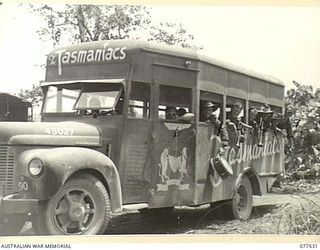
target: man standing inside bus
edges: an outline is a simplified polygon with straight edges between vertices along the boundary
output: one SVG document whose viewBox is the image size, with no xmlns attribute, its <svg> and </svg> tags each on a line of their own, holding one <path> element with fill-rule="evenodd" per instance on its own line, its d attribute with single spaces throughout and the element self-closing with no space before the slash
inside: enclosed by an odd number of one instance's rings
<svg viewBox="0 0 320 250">
<path fill-rule="evenodd" d="M 165 111 L 165 119 L 172 120 L 176 120 L 176 119 L 178 115 L 177 113 L 178 113 L 176 108 L 172 106 L 168 106 Z"/>
<path fill-rule="evenodd" d="M 240 121 L 240 117 L 239 117 L 243 108 L 242 104 L 240 102 L 236 102 L 232 104 L 231 109 L 229 120 L 232 122 L 234 122 L 236 124 Z"/>
<path fill-rule="evenodd" d="M 227 126 L 228 133 L 229 137 L 229 143 L 231 146 L 235 146 L 240 144 L 240 143 L 244 141 L 244 136 L 242 135 L 242 131 L 240 130 L 242 122 L 241 121 L 240 115 L 243 108 L 242 104 L 239 102 L 234 102 L 231 107 L 231 111 L 226 122 Z"/>
<path fill-rule="evenodd" d="M 227 131 L 226 130 L 222 123 L 218 118 L 216 111 L 217 111 L 219 107 L 211 102 L 208 101 L 203 103 L 202 108 L 203 121 L 210 123 L 214 125 L 214 133 L 220 137 L 222 144 L 223 147 L 228 145 L 228 140 L 229 140 Z"/>
<path fill-rule="evenodd" d="M 212 176 L 207 179 L 213 180 L 213 178 L 219 178 L 223 176 L 228 176 L 233 174 L 232 169 L 224 158 L 223 154 L 224 152 L 224 147 L 228 146 L 229 137 L 226 129 L 218 118 L 218 110 L 219 106 L 211 102 L 204 102 L 201 107 L 202 114 L 202 118 L 201 120 L 207 123 L 213 124 L 214 127 L 213 134 L 220 137 L 221 143 L 213 137 L 212 140 L 212 147 L 211 156 L 209 160 L 208 176 Z M 211 196 L 212 189 L 211 187 L 211 191 L 207 191 L 209 196 Z M 218 172 L 217 169 L 223 170 L 222 172 Z M 210 186 L 214 184 L 212 182 Z"/>
<path fill-rule="evenodd" d="M 293 114 L 293 110 L 294 111 L 292 106 L 288 106 L 285 111 L 284 117 L 282 121 L 277 123 L 276 126 L 277 128 L 281 129 L 285 129 L 286 131 L 287 137 L 289 144 L 290 151 L 292 151 L 292 150 L 294 146 L 294 140 L 292 127 L 292 123 L 290 119 L 290 118 Z"/>
</svg>

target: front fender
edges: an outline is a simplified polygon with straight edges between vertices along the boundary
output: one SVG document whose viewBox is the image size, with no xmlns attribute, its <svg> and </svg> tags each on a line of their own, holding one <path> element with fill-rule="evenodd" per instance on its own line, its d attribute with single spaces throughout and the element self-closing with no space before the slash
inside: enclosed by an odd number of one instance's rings
<svg viewBox="0 0 320 250">
<path fill-rule="evenodd" d="M 244 176 L 246 175 L 249 179 L 252 186 L 253 194 L 256 195 L 262 195 L 262 187 L 261 182 L 257 174 L 254 170 L 254 169 L 250 167 L 247 167 L 243 169 L 243 170 L 238 176 L 235 183 L 235 190 L 240 184 L 240 182 L 243 177 Z"/>
<path fill-rule="evenodd" d="M 111 200 L 111 205 L 112 211 L 118 211 L 121 209 L 122 201 L 120 180 L 118 172 L 113 162 L 105 155 L 100 152 L 88 148 L 70 147 L 58 147 L 60 148 L 46 149 L 35 149 L 26 151 L 21 154 L 18 160 L 19 164 L 26 165 L 21 175 L 30 178 L 31 187 L 28 192 L 30 197 L 42 200 L 52 197 L 65 182 L 74 174 L 81 171 L 92 170 L 99 173 L 99 175 L 103 177 L 108 186 L 109 193 Z M 32 177 L 28 171 L 27 164 L 34 158 L 38 158 L 42 160 L 45 166 L 45 169 L 43 173 L 40 177 Z"/>
</svg>

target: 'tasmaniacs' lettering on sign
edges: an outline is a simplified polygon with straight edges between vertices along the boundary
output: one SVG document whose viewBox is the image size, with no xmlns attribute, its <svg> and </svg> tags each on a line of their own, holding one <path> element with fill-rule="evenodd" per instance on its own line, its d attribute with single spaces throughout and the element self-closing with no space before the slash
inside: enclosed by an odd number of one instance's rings
<svg viewBox="0 0 320 250">
<path fill-rule="evenodd" d="M 260 147 L 256 144 L 251 145 L 245 144 L 241 144 L 239 149 L 237 149 L 233 147 L 226 147 L 225 151 L 224 156 L 228 161 L 230 165 L 238 164 L 242 162 L 254 160 L 264 157 L 276 154 L 279 154 L 281 151 L 281 142 L 275 139 L 275 140 L 265 142 L 263 146 L 264 147 Z"/>
<path fill-rule="evenodd" d="M 107 48 L 105 45 L 104 48 L 99 49 L 81 50 L 77 50 L 71 52 L 65 49 L 56 51 L 56 54 L 52 54 L 48 56 L 48 65 L 53 66 L 58 65 L 58 74 L 62 76 L 62 66 L 67 64 L 84 63 L 117 60 L 123 60 L 127 57 L 126 51 L 127 47 L 111 48 Z"/>
</svg>

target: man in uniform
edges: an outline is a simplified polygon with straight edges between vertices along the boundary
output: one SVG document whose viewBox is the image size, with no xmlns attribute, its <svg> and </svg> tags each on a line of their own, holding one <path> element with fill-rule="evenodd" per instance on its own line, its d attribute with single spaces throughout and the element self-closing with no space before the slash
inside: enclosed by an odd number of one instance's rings
<svg viewBox="0 0 320 250">
<path fill-rule="evenodd" d="M 237 125 L 240 120 L 239 116 L 243 108 L 243 106 L 240 102 L 236 102 L 232 104 L 231 109 L 229 120 Z"/>
<path fill-rule="evenodd" d="M 258 110 L 254 107 L 251 107 L 249 110 L 249 125 L 253 127 L 254 129 L 257 125 L 257 121 L 256 119 L 258 114 Z"/>
<path fill-rule="evenodd" d="M 168 106 L 165 111 L 165 118 L 169 120 L 175 120 L 177 118 L 178 114 L 177 115 L 177 110 L 176 108 L 172 106 Z"/>
<path fill-rule="evenodd" d="M 244 137 L 242 134 L 242 126 L 239 126 L 242 124 L 241 119 L 240 117 L 239 117 L 243 108 L 242 104 L 239 102 L 234 102 L 231 107 L 231 111 L 228 118 L 226 122 L 227 126 L 227 130 L 229 135 L 229 143 L 231 146 L 235 146 L 244 141 Z M 240 129 L 241 127 L 241 131 Z"/>
<path fill-rule="evenodd" d="M 276 127 L 280 129 L 285 129 L 286 131 L 287 136 L 289 144 L 290 149 L 292 150 L 294 146 L 294 140 L 292 127 L 292 123 L 290 119 L 290 118 L 293 114 L 294 110 L 292 106 L 288 106 L 285 111 L 284 119 L 276 124 Z"/>
<path fill-rule="evenodd" d="M 228 146 L 229 139 L 227 131 L 218 117 L 217 111 L 219 107 L 211 102 L 203 102 L 201 108 L 202 114 L 201 121 L 203 121 L 214 125 L 214 134 L 220 136 L 221 144 L 216 138 L 212 138 L 212 147 L 211 156 L 209 160 L 208 176 L 207 181 L 205 187 L 205 196 L 211 197 L 208 199 L 212 199 L 213 186 L 214 178 L 218 178 L 218 180 L 222 180 L 219 178 L 224 178 L 228 176 L 233 174 L 232 169 L 224 158 L 224 152 L 223 147 Z"/>
<path fill-rule="evenodd" d="M 218 108 L 219 107 L 211 102 L 208 101 L 203 103 L 202 108 L 203 121 L 213 124 L 215 129 L 215 134 L 219 136 L 220 136 L 221 142 L 222 142 L 222 146 L 227 146 L 228 144 L 228 140 L 229 140 L 227 131 L 226 130 L 222 123 L 218 118 L 216 113 L 215 112 Z"/>
</svg>

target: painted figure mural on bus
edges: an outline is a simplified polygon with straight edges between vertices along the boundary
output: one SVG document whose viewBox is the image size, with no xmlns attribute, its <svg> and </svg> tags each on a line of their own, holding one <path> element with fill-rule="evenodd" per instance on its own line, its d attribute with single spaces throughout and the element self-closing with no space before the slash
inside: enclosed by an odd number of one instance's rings
<svg viewBox="0 0 320 250">
<path fill-rule="evenodd" d="M 173 179 L 181 181 L 183 180 L 185 176 L 188 176 L 187 165 L 187 148 L 185 147 L 181 149 L 183 150 L 175 150 L 171 148 L 165 148 L 160 157 L 160 173 L 161 181 L 164 183 L 171 179 L 172 180 Z"/>
<path fill-rule="evenodd" d="M 186 110 L 179 109 L 179 115 L 177 108 L 172 106 L 168 106 L 165 111 L 165 118 L 171 122 L 164 122 L 164 126 L 167 133 L 171 133 L 173 135 L 166 139 L 168 140 L 163 141 L 164 147 L 160 155 L 159 164 L 158 163 L 159 171 L 160 182 L 157 186 L 157 191 L 167 191 L 170 186 L 177 186 L 179 190 L 183 190 L 190 189 L 190 185 L 185 182 L 186 178 L 189 177 L 188 168 L 188 161 L 190 157 L 188 153 L 188 147 L 190 136 L 189 129 L 191 126 L 191 124 L 181 123 L 178 118 L 186 114 Z"/>
</svg>

